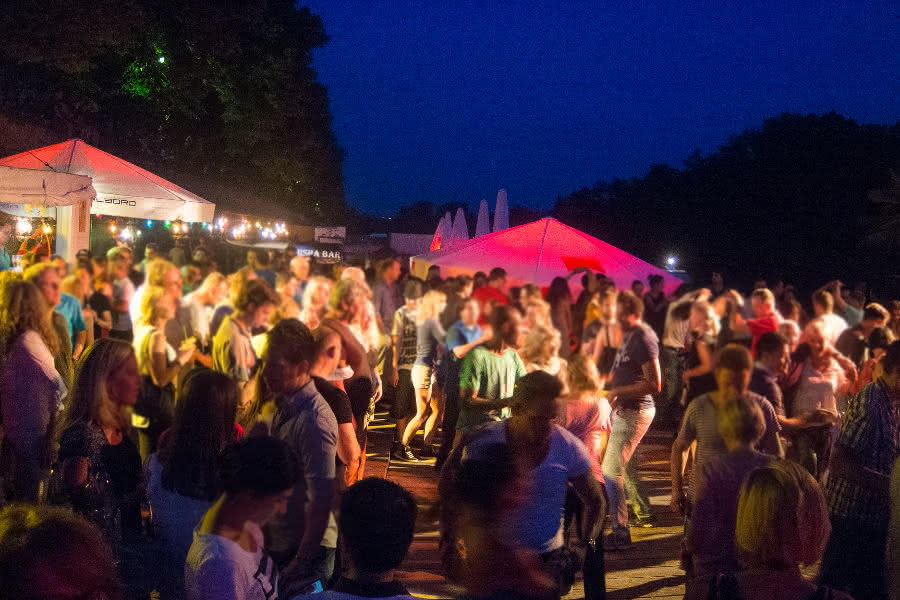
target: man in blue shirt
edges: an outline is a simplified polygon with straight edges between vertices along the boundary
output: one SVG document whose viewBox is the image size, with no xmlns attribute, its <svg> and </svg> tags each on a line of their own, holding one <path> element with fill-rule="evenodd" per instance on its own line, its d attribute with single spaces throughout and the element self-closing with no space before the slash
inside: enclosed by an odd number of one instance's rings
<svg viewBox="0 0 900 600">
<path fill-rule="evenodd" d="M 447 370 L 444 389 L 445 399 L 445 407 L 442 428 L 442 441 L 435 467 L 439 470 L 451 450 L 456 431 L 456 425 L 459 413 L 459 376 L 462 360 L 468 352 L 491 337 L 491 331 L 489 326 L 484 330 L 478 324 L 480 309 L 478 301 L 470 297 L 462 302 L 459 318 L 447 331 L 446 342 L 448 353 L 448 360 L 444 363 Z"/>
<path fill-rule="evenodd" d="M 12 234 L 15 223 L 14 217 L 6 213 L 0 212 L 0 272 L 11 269 L 11 260 L 6 248 L 6 246 Z"/>
</svg>

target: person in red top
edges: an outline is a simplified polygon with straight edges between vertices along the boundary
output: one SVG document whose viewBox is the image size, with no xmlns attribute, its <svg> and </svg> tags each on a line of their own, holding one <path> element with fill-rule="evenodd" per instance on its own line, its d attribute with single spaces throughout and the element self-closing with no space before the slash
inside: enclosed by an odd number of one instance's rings
<svg viewBox="0 0 900 600">
<path fill-rule="evenodd" d="M 478 323 L 482 325 L 488 323 L 492 308 L 496 305 L 509 305 L 509 300 L 503 291 L 507 286 L 506 272 L 503 268 L 497 267 L 491 270 L 487 280 L 487 284 L 474 290 L 471 297 L 478 301 L 481 315 Z"/>
<path fill-rule="evenodd" d="M 752 336 L 751 352 L 756 356 L 756 347 L 760 336 L 768 332 L 776 331 L 781 320 L 774 308 L 775 304 L 774 294 L 768 288 L 758 288 L 751 295 L 751 307 L 754 318 L 745 320 L 741 315 L 739 310 L 733 310 L 730 319 L 730 327 L 733 332 L 739 334 L 748 334 Z M 729 293 L 739 307 L 743 304 L 739 293 L 730 289 Z"/>
</svg>

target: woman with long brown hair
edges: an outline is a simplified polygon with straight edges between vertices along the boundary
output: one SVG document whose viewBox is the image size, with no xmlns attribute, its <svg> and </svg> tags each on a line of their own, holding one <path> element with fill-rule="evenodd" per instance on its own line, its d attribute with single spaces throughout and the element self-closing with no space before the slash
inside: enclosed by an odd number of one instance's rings
<svg viewBox="0 0 900 600">
<path fill-rule="evenodd" d="M 134 350 L 128 342 L 104 337 L 86 350 L 78 361 L 76 383 L 63 423 L 58 461 L 51 487 L 51 501 L 69 506 L 99 527 L 116 550 L 120 547 L 124 528 L 134 533 L 140 529 L 140 505 L 143 493 L 140 456 L 129 435 L 131 411 L 137 400 L 140 383 Z"/>
<path fill-rule="evenodd" d="M 2 288 L 0 300 L 0 388 L 2 392 L 2 418 L 4 433 L 0 464 L 6 484 L 5 496 L 11 500 L 36 502 L 41 495 L 42 486 L 49 473 L 53 435 L 57 415 L 62 399 L 68 392 L 66 383 L 54 365 L 54 355 L 58 352 L 60 343 L 43 296 L 33 283 L 22 281 L 8 281 Z"/>
<path fill-rule="evenodd" d="M 226 375 L 206 368 L 197 368 L 188 373 L 179 389 L 173 426 L 161 436 L 158 452 L 151 455 L 147 465 L 148 492 L 154 523 L 163 543 L 166 569 L 160 576 L 174 594 L 183 588 L 183 568 L 192 540 L 193 529 L 222 490 L 218 472 L 219 457 L 224 448 L 236 439 L 235 419 L 240 394 L 236 383 Z"/>
</svg>

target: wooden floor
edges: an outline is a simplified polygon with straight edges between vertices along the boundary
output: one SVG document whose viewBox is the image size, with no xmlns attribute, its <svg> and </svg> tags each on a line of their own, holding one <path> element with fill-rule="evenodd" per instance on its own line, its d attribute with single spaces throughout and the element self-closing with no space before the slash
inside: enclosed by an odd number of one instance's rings
<svg viewBox="0 0 900 600">
<path fill-rule="evenodd" d="M 654 514 L 659 526 L 651 529 L 632 529 L 633 546 L 630 550 L 606 552 L 607 596 L 611 599 L 656 598 L 682 598 L 684 593 L 683 572 L 679 567 L 679 550 L 682 528 L 668 507 L 670 489 L 669 462 L 670 434 L 655 435 L 651 432 L 640 446 L 637 458 L 640 472 L 651 496 Z M 462 591 L 448 583 L 440 574 L 437 546 L 437 523 L 428 521 L 428 509 L 436 499 L 437 475 L 431 461 L 414 464 L 388 460 L 393 430 L 385 414 L 378 414 L 370 429 L 367 474 L 386 478 L 403 486 L 415 495 L 420 507 L 420 517 L 414 542 L 409 555 L 401 568 L 400 577 L 414 595 L 427 598 L 453 598 Z M 583 589 L 580 580 L 567 597 L 571 599 L 583 598 Z"/>
</svg>

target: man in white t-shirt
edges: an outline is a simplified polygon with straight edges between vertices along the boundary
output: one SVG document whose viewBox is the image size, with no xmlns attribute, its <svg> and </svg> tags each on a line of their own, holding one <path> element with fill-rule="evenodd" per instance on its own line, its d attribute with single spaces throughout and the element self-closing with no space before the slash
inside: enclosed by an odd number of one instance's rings
<svg viewBox="0 0 900 600">
<path fill-rule="evenodd" d="M 832 346 L 836 345 L 838 339 L 843 332 L 848 326 L 846 321 L 841 317 L 834 313 L 834 297 L 831 292 L 821 289 L 814 293 L 812 298 L 815 317 L 812 322 L 821 322 L 824 336 L 827 343 Z"/>
<path fill-rule="evenodd" d="M 272 437 L 250 437 L 226 448 L 221 459 L 220 477 L 224 492 L 202 518 L 194 532 L 194 538 L 185 562 L 185 589 L 189 600 L 277 600 L 279 596 L 279 575 L 275 562 L 264 549 L 263 526 L 274 517 L 285 512 L 299 474 L 296 457 L 287 444 Z"/>
</svg>

